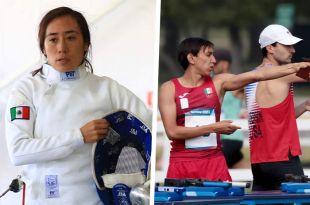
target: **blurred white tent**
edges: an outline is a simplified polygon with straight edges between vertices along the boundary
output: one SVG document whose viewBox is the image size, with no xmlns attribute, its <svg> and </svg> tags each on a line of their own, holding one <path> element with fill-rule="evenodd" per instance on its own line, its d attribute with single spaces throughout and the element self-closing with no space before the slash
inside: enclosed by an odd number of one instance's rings
<svg viewBox="0 0 310 205">
<path fill-rule="evenodd" d="M 90 0 L 86 1 L 80 0 L 33 0 L 29 1 L 17 0 L 0 0 L 1 9 L 0 16 L 0 103 L 0 192 L 4 191 L 8 186 L 13 178 L 19 174 L 19 168 L 12 166 L 8 157 L 4 132 L 4 124 L 3 120 L 7 97 L 12 85 L 20 76 L 37 68 L 42 64 L 43 59 L 40 53 L 37 38 L 38 25 L 40 20 L 48 10 L 61 6 L 68 6 L 83 13 L 87 20 L 90 26 L 92 41 L 92 56 L 91 61 L 94 69 L 94 73 L 111 77 L 131 90 L 147 104 L 151 107 L 150 103 L 150 98 L 154 85 L 157 80 L 154 70 L 157 63 L 157 46 L 154 42 L 158 42 L 159 26 L 156 17 L 156 0 Z M 16 194 L 10 191 L 7 195 L 0 199 L 0 205 L 9 204 L 21 204 L 21 193 Z"/>
</svg>

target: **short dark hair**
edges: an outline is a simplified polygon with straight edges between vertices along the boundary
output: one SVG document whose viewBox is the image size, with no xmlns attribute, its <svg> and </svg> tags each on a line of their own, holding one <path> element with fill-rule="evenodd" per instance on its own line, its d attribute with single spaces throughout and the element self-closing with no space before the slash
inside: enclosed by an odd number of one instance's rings
<svg viewBox="0 0 310 205">
<path fill-rule="evenodd" d="M 192 38 L 187 38 L 182 41 L 179 45 L 177 51 L 177 59 L 180 64 L 183 68 L 185 70 L 186 70 L 189 64 L 188 60 L 187 59 L 187 55 L 191 53 L 192 54 L 196 57 L 201 48 L 212 47 L 214 47 L 214 44 L 211 42 L 202 38 L 194 37 Z"/>
<path fill-rule="evenodd" d="M 265 47 L 261 49 L 262 51 L 262 53 L 263 57 L 267 57 L 267 51 L 266 47 Z M 277 42 L 274 43 L 269 45 L 272 45 L 274 48 L 276 46 Z"/>
<path fill-rule="evenodd" d="M 72 9 L 68 7 L 60 7 L 53 9 L 46 13 L 44 17 L 42 19 L 39 25 L 39 30 L 38 34 L 39 46 L 42 53 L 44 53 L 44 43 L 46 32 L 46 30 L 51 21 L 52 21 L 57 18 L 64 16 L 69 16 L 73 18 L 77 23 L 81 31 L 84 43 L 89 45 L 90 48 L 91 46 L 91 39 L 88 24 L 84 16 L 79 12 Z M 88 50 L 87 50 L 84 55 L 84 60 L 86 64 L 86 67 L 88 67 L 92 73 L 93 71 L 92 66 L 90 62 L 87 58 Z M 37 74 L 38 72 L 42 72 L 42 67 L 38 69 L 33 71 L 32 74 L 33 76 Z"/>
</svg>

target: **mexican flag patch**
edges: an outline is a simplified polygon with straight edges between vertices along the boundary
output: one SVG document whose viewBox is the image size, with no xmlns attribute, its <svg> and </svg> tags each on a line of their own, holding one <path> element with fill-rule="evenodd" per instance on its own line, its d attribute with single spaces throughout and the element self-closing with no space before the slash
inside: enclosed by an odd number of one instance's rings
<svg viewBox="0 0 310 205">
<path fill-rule="evenodd" d="M 205 88 L 204 93 L 207 95 L 212 94 L 212 88 Z"/>
<path fill-rule="evenodd" d="M 16 106 L 18 107 L 14 107 L 10 108 L 11 121 L 15 120 L 16 119 L 20 119 L 29 120 L 30 116 L 30 107 L 28 106 Z"/>
</svg>

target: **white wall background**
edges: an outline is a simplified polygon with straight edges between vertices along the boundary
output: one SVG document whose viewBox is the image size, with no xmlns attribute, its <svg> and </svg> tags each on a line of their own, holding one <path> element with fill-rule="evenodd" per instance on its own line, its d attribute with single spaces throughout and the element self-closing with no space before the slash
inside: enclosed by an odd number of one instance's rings
<svg viewBox="0 0 310 205">
<path fill-rule="evenodd" d="M 95 74 L 109 76 L 130 89 L 147 104 L 148 93 L 152 91 L 157 78 L 154 74 L 154 70 L 157 63 L 157 36 L 158 35 L 156 17 L 156 0 L 62 0 L 0 0 L 0 164 L 0 193 L 7 189 L 12 179 L 16 177 L 20 172 L 21 168 L 12 166 L 8 156 L 4 132 L 4 123 L 3 121 L 6 102 L 12 83 L 25 73 L 38 68 L 42 63 L 42 57 L 40 53 L 37 38 L 38 25 L 42 17 L 49 10 L 61 6 L 68 6 L 83 13 L 87 20 L 90 26 L 92 41 L 92 62 Z M 15 204 L 21 204 L 21 193 L 16 193 L 10 192 L 5 196 L 0 199 L 0 205 Z"/>
</svg>

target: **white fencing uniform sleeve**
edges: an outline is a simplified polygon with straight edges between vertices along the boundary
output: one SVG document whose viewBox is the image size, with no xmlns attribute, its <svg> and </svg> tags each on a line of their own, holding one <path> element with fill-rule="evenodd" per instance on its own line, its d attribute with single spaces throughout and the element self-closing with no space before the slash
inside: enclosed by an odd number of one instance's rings
<svg viewBox="0 0 310 205">
<path fill-rule="evenodd" d="M 15 89 L 11 92 L 6 111 L 6 134 L 8 149 L 11 160 L 14 165 L 20 165 L 29 164 L 64 158 L 72 153 L 77 148 L 84 144 L 83 137 L 79 128 L 71 130 L 57 136 L 34 136 L 34 130 L 36 118 L 36 111 L 32 101 L 19 90 Z"/>
<path fill-rule="evenodd" d="M 111 86 L 110 87 L 110 93 L 112 104 L 112 106 L 116 109 L 124 109 L 134 114 L 145 124 L 151 129 L 152 125 L 152 114 L 151 110 L 149 110 L 140 98 L 139 98 L 129 90 L 115 81 L 113 81 Z"/>
</svg>

